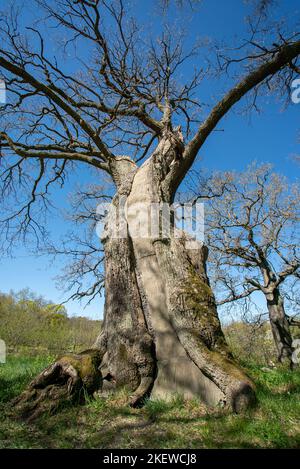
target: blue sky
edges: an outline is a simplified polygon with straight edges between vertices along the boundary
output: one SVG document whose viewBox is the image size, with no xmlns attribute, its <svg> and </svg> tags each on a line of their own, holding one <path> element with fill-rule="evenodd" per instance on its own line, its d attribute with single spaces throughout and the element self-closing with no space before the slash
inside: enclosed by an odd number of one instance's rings
<svg viewBox="0 0 300 469">
<path fill-rule="evenodd" d="M 300 104 L 290 104 L 285 110 L 282 101 L 269 97 L 260 114 L 254 113 L 250 116 L 242 116 L 236 112 L 230 112 L 218 126 L 225 131 L 213 133 L 201 149 L 199 165 L 210 170 L 241 170 L 254 160 L 273 163 L 275 170 L 284 174 L 293 182 L 299 175 L 299 167 L 292 158 L 293 154 L 300 153 L 299 135 L 300 123 Z M 203 0 L 200 8 L 194 13 L 189 12 L 180 16 L 171 13 L 163 18 L 162 22 L 174 22 L 188 31 L 187 46 L 198 36 L 206 36 L 215 40 L 230 39 L 234 36 L 246 37 L 245 24 L 244 19 L 250 8 L 241 0 Z M 18 290 L 27 287 L 55 302 L 60 302 L 67 297 L 57 287 L 55 279 L 61 268 L 61 260 L 52 264 L 49 257 L 29 256 L 22 245 L 14 253 L 14 257 L 0 260 L 0 290 L 7 293 L 11 288 Z M 136 17 L 142 21 L 147 29 L 158 32 L 161 26 L 159 11 L 153 8 L 155 0 L 145 0 L 133 3 Z M 102 317 L 103 307 L 103 298 L 95 301 L 85 309 L 77 302 L 69 302 L 67 306 L 70 315 L 84 315 L 96 318 Z M 226 89 L 226 83 L 207 82 L 199 91 L 202 100 L 213 103 Z M 63 206 L 68 195 L 75 181 L 88 181 L 92 177 L 90 171 L 83 168 L 76 174 L 71 177 L 64 191 L 54 197 Z M 298 15 L 300 6 L 297 0 L 278 1 L 277 17 L 284 16 L 288 18 L 298 9 Z M 62 234 L 65 229 L 60 219 L 55 217 L 49 220 L 49 228 L 56 235 Z M 31 23 L 36 12 L 27 7 L 23 22 Z M 195 66 L 202 66 L 201 62 L 195 62 Z M 240 110 L 239 105 L 234 111 Z M 29 2 L 22 2 L 27 6 Z"/>
</svg>

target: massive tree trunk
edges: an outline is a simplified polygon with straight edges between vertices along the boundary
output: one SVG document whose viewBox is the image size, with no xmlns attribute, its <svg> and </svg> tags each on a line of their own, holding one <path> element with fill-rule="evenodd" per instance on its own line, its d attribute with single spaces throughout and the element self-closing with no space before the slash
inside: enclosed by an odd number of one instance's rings
<svg viewBox="0 0 300 469">
<path fill-rule="evenodd" d="M 168 179 L 172 167 L 181 156 L 182 144 L 178 134 L 166 131 L 152 156 L 139 168 L 126 157 L 116 159 L 111 168 L 117 188 L 102 238 L 105 252 L 105 308 L 103 328 L 94 346 L 103 358 L 100 368 L 104 386 L 116 387 L 127 386 L 131 393 L 131 406 L 142 405 L 144 399 L 150 395 L 164 397 L 179 393 L 187 397 L 198 396 L 210 405 L 220 405 L 236 412 L 244 411 L 255 399 L 254 384 L 233 359 L 228 349 L 220 324 L 213 295 L 206 273 L 207 248 L 200 244 L 191 247 L 185 234 L 179 237 L 176 231 L 140 234 L 139 229 L 145 229 L 153 204 L 172 203 L 173 195 Z M 124 200 L 126 204 L 125 217 L 118 216 L 118 208 Z"/>
<path fill-rule="evenodd" d="M 139 228 L 144 231 L 148 228 L 152 204 L 171 203 L 173 196 L 167 183 L 169 167 L 180 157 L 181 142 L 174 134 L 166 133 L 151 158 L 138 169 L 129 167 L 130 163 L 124 158 L 127 180 L 118 186 L 118 192 L 112 204 L 116 208 L 122 196 L 126 196 L 126 213 L 123 222 L 123 238 L 114 237 L 115 230 L 121 222 L 116 219 L 116 210 L 111 210 L 103 238 L 106 260 L 106 298 L 103 330 L 95 344 L 96 348 L 105 344 L 106 352 L 102 365 L 104 382 L 106 377 L 117 386 L 127 385 L 133 391 L 131 403 L 137 406 L 148 395 L 167 397 L 173 393 L 181 393 L 187 397 L 194 396 L 202 397 L 209 405 L 221 404 L 239 412 L 254 400 L 254 387 L 251 381 L 234 361 L 228 349 L 220 324 L 213 296 L 206 273 L 207 248 L 199 244 L 197 249 L 190 249 L 187 235 L 179 236 L 173 229 L 168 233 L 152 233 L 137 234 Z M 115 180 L 124 180 L 124 176 Z"/>
<path fill-rule="evenodd" d="M 284 301 L 281 295 L 278 286 L 271 291 L 271 292 L 266 295 L 267 300 L 267 304 L 272 332 L 275 344 L 277 349 L 278 355 L 278 361 L 282 363 L 286 362 L 293 369 L 292 353 L 293 355 L 292 337 L 288 320 L 285 312 L 284 305 Z"/>
</svg>

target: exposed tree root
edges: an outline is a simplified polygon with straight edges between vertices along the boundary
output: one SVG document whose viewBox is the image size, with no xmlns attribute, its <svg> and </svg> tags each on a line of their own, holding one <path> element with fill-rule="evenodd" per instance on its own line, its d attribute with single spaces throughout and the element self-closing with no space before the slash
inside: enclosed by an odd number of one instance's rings
<svg viewBox="0 0 300 469">
<path fill-rule="evenodd" d="M 72 404 L 80 404 L 85 402 L 87 396 L 91 396 L 97 390 L 101 388 L 102 384 L 102 376 L 99 368 L 102 358 L 101 352 L 97 350 L 89 350 L 76 354 L 69 354 L 60 358 L 44 370 L 32 381 L 24 392 L 13 401 L 13 406 L 17 416 L 28 421 L 31 421 L 45 413 L 53 414 L 60 408 L 65 405 Z"/>
</svg>

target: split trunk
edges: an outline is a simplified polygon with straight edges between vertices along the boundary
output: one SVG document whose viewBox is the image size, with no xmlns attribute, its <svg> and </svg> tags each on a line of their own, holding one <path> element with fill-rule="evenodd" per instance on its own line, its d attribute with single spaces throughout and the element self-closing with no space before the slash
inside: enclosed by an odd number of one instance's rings
<svg viewBox="0 0 300 469">
<path fill-rule="evenodd" d="M 102 236 L 105 253 L 105 308 L 103 328 L 93 347 L 97 350 L 97 360 L 101 361 L 102 388 L 126 386 L 131 392 L 131 405 L 140 406 L 148 396 L 168 397 L 178 392 L 186 397 L 196 396 L 202 398 L 208 405 L 220 405 L 236 412 L 244 411 L 255 399 L 254 384 L 234 360 L 228 349 L 217 313 L 214 296 L 210 287 L 206 272 L 207 249 L 204 245 L 191 243 L 188 235 L 174 231 L 172 216 L 170 222 L 171 230 L 166 234 L 162 228 L 158 233 L 144 233 L 152 226 L 149 222 L 152 207 L 173 202 L 174 190 L 172 183 L 178 162 L 182 156 L 183 147 L 179 133 L 166 131 L 151 157 L 139 168 L 128 157 L 119 157 L 112 162 L 111 171 L 117 189 Z M 69 384 L 75 379 L 64 367 L 65 381 L 71 389 L 79 389 Z M 118 208 L 125 201 L 125 217 L 118 216 Z M 43 376 L 32 385 L 45 381 Z M 60 374 L 59 386 L 63 381 Z"/>
<path fill-rule="evenodd" d="M 104 245 L 106 262 L 106 293 L 104 326 L 95 346 L 103 351 L 102 373 L 104 380 L 112 381 L 117 386 L 127 385 L 132 391 L 131 405 L 140 405 L 147 396 L 166 397 L 178 392 L 186 397 L 196 396 L 201 397 L 210 405 L 219 404 L 240 412 L 254 400 L 254 387 L 251 381 L 234 361 L 228 349 L 217 313 L 214 296 L 210 287 L 206 272 L 207 249 L 204 245 L 191 243 L 188 234 L 179 234 L 173 227 L 172 216 L 169 221 L 171 229 L 166 234 L 160 219 L 159 232 L 151 233 L 153 226 L 152 209 L 164 203 L 171 204 L 173 196 L 168 183 L 170 168 L 180 156 L 181 142 L 172 135 L 162 139 L 150 159 L 138 169 L 127 159 L 119 159 L 115 180 L 120 181 L 102 240 Z M 121 203 L 121 199 L 125 200 L 125 217 L 118 217 L 118 208 Z M 122 230 L 122 237 L 117 236 Z"/>
</svg>

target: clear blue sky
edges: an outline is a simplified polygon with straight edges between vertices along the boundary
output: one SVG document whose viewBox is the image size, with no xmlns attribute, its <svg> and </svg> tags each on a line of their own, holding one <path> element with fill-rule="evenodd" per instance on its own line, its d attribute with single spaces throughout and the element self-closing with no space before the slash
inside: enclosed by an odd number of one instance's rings
<svg viewBox="0 0 300 469">
<path fill-rule="evenodd" d="M 254 159 L 260 162 L 272 162 L 275 170 L 284 174 L 292 181 L 299 175 L 299 168 L 291 156 L 299 152 L 300 104 L 290 104 L 287 109 L 283 109 L 283 103 L 270 97 L 260 114 L 251 114 L 251 121 L 235 112 L 230 112 L 219 126 L 225 132 L 214 132 L 207 141 L 201 151 L 201 165 L 209 170 L 241 170 Z M 0 268 L 0 290 L 7 293 L 12 287 L 17 290 L 27 287 L 55 302 L 59 302 L 67 297 L 58 289 L 54 278 L 60 272 L 61 264 L 60 260 L 50 266 L 50 258 L 27 255 L 26 251 L 21 245 L 14 253 L 14 259 L 1 259 Z M 196 13 L 189 13 L 176 20 L 179 26 L 184 24 L 189 33 L 188 45 L 197 36 L 207 36 L 216 40 L 226 39 L 229 41 L 234 35 L 246 37 L 244 19 L 250 7 L 242 0 L 204 0 Z M 154 0 L 145 0 L 134 3 L 136 16 L 144 22 L 149 29 L 158 30 L 159 15 L 158 10 L 153 9 Z M 67 306 L 68 314 L 84 315 L 96 318 L 102 317 L 103 307 L 103 299 L 98 299 L 85 309 L 77 302 L 70 302 Z M 207 82 L 199 91 L 201 98 L 208 102 L 213 102 L 213 99 L 221 96 L 223 90 L 227 90 L 225 85 Z M 298 17 L 300 8 L 298 0 L 278 1 L 276 15 L 288 17 L 298 9 Z M 92 177 L 89 171 L 84 168 L 75 176 L 71 177 L 63 194 L 59 194 L 59 200 L 65 200 L 77 177 L 81 182 Z M 65 231 L 61 220 L 54 218 L 49 221 L 49 227 L 56 236 Z M 28 8 L 24 18 L 24 23 L 30 23 L 35 13 Z M 171 12 L 165 20 L 171 22 L 176 19 Z M 200 62 L 195 64 L 201 66 Z"/>
</svg>

